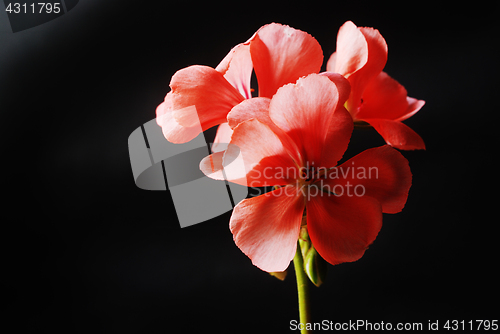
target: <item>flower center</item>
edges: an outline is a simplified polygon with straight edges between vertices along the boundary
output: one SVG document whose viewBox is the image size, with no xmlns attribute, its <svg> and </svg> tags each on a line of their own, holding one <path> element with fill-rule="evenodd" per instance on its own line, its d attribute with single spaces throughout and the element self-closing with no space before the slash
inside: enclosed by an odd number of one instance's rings
<svg viewBox="0 0 500 334">
<path fill-rule="evenodd" d="M 301 167 L 300 170 L 300 180 L 305 183 L 308 184 L 314 183 L 317 180 L 321 178 L 327 174 L 328 170 L 328 168 L 324 167 L 316 167 L 313 166 L 309 167 Z"/>
<path fill-rule="evenodd" d="M 308 183 L 313 179 L 313 175 L 314 171 L 312 169 L 314 168 L 305 169 L 305 168 L 301 170 L 301 176 L 300 174 L 301 179 Z"/>
</svg>

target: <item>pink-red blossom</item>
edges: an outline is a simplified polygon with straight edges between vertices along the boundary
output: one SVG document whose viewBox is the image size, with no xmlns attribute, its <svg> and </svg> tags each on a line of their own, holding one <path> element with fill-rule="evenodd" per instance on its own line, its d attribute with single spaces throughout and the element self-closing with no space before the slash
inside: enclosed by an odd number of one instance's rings
<svg viewBox="0 0 500 334">
<path fill-rule="evenodd" d="M 171 91 L 166 95 L 164 102 L 157 107 L 157 120 L 166 138 L 173 143 L 183 143 L 191 140 L 203 131 L 220 124 L 225 124 L 227 115 L 233 108 L 246 99 L 252 99 L 250 84 L 253 70 L 258 82 L 258 96 L 271 98 L 282 85 L 295 82 L 298 78 L 313 73 L 318 73 L 323 61 L 322 49 L 316 39 L 304 32 L 285 25 L 273 23 L 261 27 L 249 40 L 234 47 L 215 69 L 208 66 L 196 65 L 181 69 L 173 75 L 170 84 Z M 229 138 L 232 132 L 226 124 L 219 128 L 215 143 L 223 142 Z"/>
<path fill-rule="evenodd" d="M 346 77 L 351 85 L 351 93 L 346 105 L 348 110 L 353 118 L 354 122 L 365 122 L 370 125 L 385 139 L 386 143 L 397 148 L 406 150 L 419 149 L 425 149 L 425 145 L 421 137 L 414 131 L 402 122 L 419 111 L 425 102 L 408 96 L 405 88 L 386 73 L 382 71 L 387 61 L 388 50 L 386 42 L 378 30 L 366 27 L 357 27 L 353 22 L 348 21 L 340 28 L 337 38 L 337 49 L 328 60 L 327 71 L 338 73 Z"/>
<path fill-rule="evenodd" d="M 252 260 L 253 264 L 265 271 L 273 272 L 286 270 L 295 253 L 304 211 L 307 215 L 306 226 L 312 243 L 320 255 L 331 264 L 354 261 L 360 258 L 375 239 L 382 225 L 382 212 L 395 213 L 400 211 L 405 204 L 411 183 L 411 173 L 406 159 L 396 150 L 388 146 L 369 149 L 336 167 L 348 145 L 353 127 L 352 117 L 343 106 L 349 96 L 349 82 L 338 74 L 324 75 L 313 74 L 279 88 L 272 98 L 261 97 L 244 101 L 228 114 L 229 126 L 234 129 L 227 151 L 215 153 L 201 161 L 200 167 L 206 175 L 218 179 L 225 177 L 230 181 L 255 187 L 275 186 L 274 190 L 259 196 L 243 200 L 234 209 L 230 222 L 230 228 L 237 246 Z M 359 168 L 375 168 L 378 172 L 371 177 L 361 177 L 359 173 L 339 172 L 355 166 Z M 342 190 L 350 186 L 364 189 L 352 194 Z"/>
</svg>

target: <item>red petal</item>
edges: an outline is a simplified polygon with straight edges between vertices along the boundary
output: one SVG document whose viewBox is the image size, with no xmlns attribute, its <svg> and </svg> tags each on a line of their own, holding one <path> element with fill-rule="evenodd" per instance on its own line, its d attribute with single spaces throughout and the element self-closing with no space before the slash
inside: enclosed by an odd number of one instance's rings
<svg viewBox="0 0 500 334">
<path fill-rule="evenodd" d="M 349 82 L 345 77 L 340 74 L 332 72 L 323 72 L 318 75 L 320 75 L 328 77 L 331 81 L 335 83 L 339 92 L 339 104 L 344 104 L 349 97 L 351 88 Z"/>
<path fill-rule="evenodd" d="M 327 62 L 326 69 L 327 72 L 335 72 L 336 70 L 336 61 L 337 55 L 335 51 L 330 57 Z"/>
<path fill-rule="evenodd" d="M 171 95 L 170 93 L 167 93 L 167 95 L 162 103 L 159 104 L 156 109 L 156 121 L 159 126 L 161 126 L 163 121 L 162 122 L 162 117 L 168 112 L 170 112 L 171 108 L 171 101 L 167 102 L 169 103 L 165 103 L 166 98 L 168 97 L 170 101 Z"/>
<path fill-rule="evenodd" d="M 299 79 L 296 84 L 290 84 L 280 88 L 272 100 L 270 106 L 270 116 L 274 123 L 286 133 L 292 139 L 299 149 L 300 158 L 295 158 L 300 167 L 306 164 L 317 167 L 324 166 L 340 159 L 346 149 L 352 130 L 352 121 L 345 109 L 338 106 L 339 93 L 336 85 L 326 77 L 315 74 L 312 74 L 304 78 Z"/>
<path fill-rule="evenodd" d="M 412 116 L 416 113 L 425 105 L 425 101 L 416 99 L 411 97 L 407 97 L 408 106 L 406 111 L 404 115 L 397 119 L 394 120 L 398 121 L 402 121 Z"/>
<path fill-rule="evenodd" d="M 157 117 L 156 118 L 157 123 L 162 129 L 163 134 L 168 141 L 179 144 L 181 143 L 185 143 L 193 139 L 202 132 L 199 123 L 191 127 L 186 127 L 182 126 L 178 123 L 174 117 L 172 110 L 171 93 L 169 92 L 166 96 L 164 102 L 159 105 L 156 110 Z"/>
<path fill-rule="evenodd" d="M 233 129 L 239 124 L 247 120 L 255 118 L 266 124 L 270 125 L 273 123 L 269 117 L 269 105 L 271 100 L 268 98 L 257 97 L 255 98 L 247 99 L 236 106 L 231 110 L 227 116 L 229 126 Z"/>
<path fill-rule="evenodd" d="M 293 83 L 300 77 L 313 73 L 318 73 L 321 67 L 323 60 L 322 50 L 317 40 L 305 32 L 286 26 L 279 24 L 273 23 L 264 26 L 256 33 L 250 43 L 250 50 L 253 63 L 259 86 L 259 96 L 264 97 L 271 97 L 275 94 L 279 87 L 289 83 Z"/>
<path fill-rule="evenodd" d="M 297 159 L 300 155 L 297 147 L 290 137 L 283 132 L 271 119 L 269 115 L 269 107 L 271 100 L 268 98 L 258 97 L 246 100 L 234 107 L 230 112 L 227 117 L 229 125 L 233 128 L 244 121 L 252 119 L 257 119 L 268 126 L 280 139 L 282 143 L 291 156 Z"/>
<path fill-rule="evenodd" d="M 179 124 L 185 126 L 192 126 L 192 124 L 200 123 L 203 131 L 216 125 L 226 122 L 227 113 L 236 105 L 245 99 L 222 75 L 222 74 L 210 67 L 197 65 L 185 68 L 175 73 L 171 80 L 170 86 L 172 90 L 172 104 L 174 112 L 174 116 Z M 176 111 L 191 106 L 196 106 L 196 112 L 185 113 Z"/>
<path fill-rule="evenodd" d="M 213 179 L 218 180 L 226 180 L 222 171 L 223 167 L 223 161 L 224 151 L 219 151 L 221 152 L 216 152 L 202 159 L 199 166 L 201 171 L 207 176 Z"/>
<path fill-rule="evenodd" d="M 217 131 L 216 135 L 214 139 L 214 143 L 211 148 L 213 153 L 214 152 L 220 152 L 226 150 L 227 147 L 230 142 L 231 137 L 233 132 L 231 128 L 229 127 L 228 123 L 221 123 L 217 129 Z"/>
<path fill-rule="evenodd" d="M 271 130 L 269 126 L 256 119 L 252 119 L 239 124 L 235 128 L 229 145 L 224 156 L 224 169 L 227 179 L 232 182 L 253 187 L 259 187 L 279 185 L 285 185 L 296 181 L 293 178 L 294 174 L 289 170 L 297 170 L 296 165 L 278 136 Z"/>
<path fill-rule="evenodd" d="M 216 68 L 218 72 L 222 73 L 228 82 L 239 91 L 241 95 L 247 99 L 251 98 L 251 78 L 253 67 L 250 51 L 250 47 L 248 43 L 242 43 L 233 48 Z"/>
<path fill-rule="evenodd" d="M 375 239 L 382 226 L 382 211 L 379 202 L 373 198 L 368 196 L 358 197 L 336 196 L 332 194 L 322 193 L 322 195 L 311 198 L 306 204 L 307 212 L 307 227 L 312 243 L 318 252 L 325 260 L 334 265 L 342 263 L 355 261 L 361 258 L 367 248 Z"/>
<path fill-rule="evenodd" d="M 410 150 L 421 149 L 425 150 L 425 144 L 421 137 L 414 131 L 406 125 L 398 121 L 379 119 L 363 119 L 367 122 L 383 137 L 387 144 L 402 150 Z"/>
<path fill-rule="evenodd" d="M 341 165 L 330 171 L 326 179 L 320 181 L 327 189 L 335 193 L 344 192 L 344 195 L 355 197 L 369 196 L 374 198 L 380 202 L 382 206 L 382 211 L 386 213 L 396 213 L 402 210 L 406 202 L 408 194 L 412 181 L 412 175 L 407 160 L 396 150 L 388 146 L 384 146 L 366 150 L 347 161 Z"/>
<path fill-rule="evenodd" d="M 322 161 L 320 165 L 326 167 L 335 166 L 340 159 L 347 148 L 353 128 L 352 118 L 343 105 L 346 100 L 348 99 L 350 91 L 350 84 L 343 76 L 337 73 L 329 72 L 324 72 L 319 75 L 327 76 L 337 87 L 339 94 L 339 100 L 336 111 L 334 114 L 330 123 L 328 132 L 325 138 L 325 142 L 323 146 Z M 335 151 L 331 150 L 335 147 Z"/>
<path fill-rule="evenodd" d="M 332 60 L 333 54 L 328 62 L 327 71 L 336 72 L 348 77 L 366 65 L 368 58 L 368 44 L 363 34 L 353 22 L 348 21 L 340 27 L 337 37 L 337 43 L 335 56 Z"/>
<path fill-rule="evenodd" d="M 329 66 L 327 70 L 339 73 L 345 76 L 349 81 L 351 85 L 351 95 L 347 103 L 347 108 L 353 116 L 356 116 L 365 88 L 369 82 L 381 72 L 387 61 L 387 44 L 377 29 L 362 27 L 358 28 L 350 20 L 340 28 L 337 39 L 337 50 L 333 59 L 329 60 Z"/>
<path fill-rule="evenodd" d="M 409 101 L 407 96 L 407 92 L 405 88 L 385 72 L 381 72 L 377 77 L 370 81 L 365 90 L 362 97 L 363 101 L 356 116 L 357 119 L 362 120 L 366 118 L 388 119 L 392 120 L 405 119 L 409 117 L 420 109 L 423 101 L 413 99 Z"/>
<path fill-rule="evenodd" d="M 368 27 L 360 27 L 359 29 L 365 38 L 367 42 L 368 48 L 368 58 L 367 62 L 363 68 L 363 71 L 372 72 L 378 74 L 384 68 L 387 61 L 388 48 L 385 40 L 377 29 L 372 28 Z"/>
<path fill-rule="evenodd" d="M 230 221 L 230 228 L 237 246 L 251 259 L 253 264 L 263 270 L 269 272 L 284 271 L 294 257 L 304 208 L 304 199 L 292 186 L 287 186 L 263 195 L 241 201 L 234 209 Z M 285 189 L 289 191 L 289 196 L 285 193 Z"/>
</svg>

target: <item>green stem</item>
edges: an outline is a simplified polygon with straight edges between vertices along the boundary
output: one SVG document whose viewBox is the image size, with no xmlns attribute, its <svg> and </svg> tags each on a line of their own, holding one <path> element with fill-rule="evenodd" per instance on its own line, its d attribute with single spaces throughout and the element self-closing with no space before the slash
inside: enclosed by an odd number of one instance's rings
<svg viewBox="0 0 500 334">
<path fill-rule="evenodd" d="M 299 313 L 300 323 L 302 323 L 302 327 L 301 334 L 307 334 L 311 332 L 306 329 L 306 324 L 310 323 L 309 300 L 309 295 L 307 277 L 303 265 L 303 260 L 300 248 L 300 245 L 297 245 L 297 250 L 293 260 L 294 264 L 297 282 L 298 297 L 299 307 Z"/>
</svg>

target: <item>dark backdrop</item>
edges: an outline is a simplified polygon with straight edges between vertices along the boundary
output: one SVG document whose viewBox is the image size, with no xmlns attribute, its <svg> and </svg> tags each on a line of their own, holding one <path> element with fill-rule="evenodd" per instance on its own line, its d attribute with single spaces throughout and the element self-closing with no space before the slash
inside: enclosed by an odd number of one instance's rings
<svg viewBox="0 0 500 334">
<path fill-rule="evenodd" d="M 498 299 L 498 250 L 497 245 L 498 205 L 496 164 L 498 111 L 497 95 L 498 57 L 495 19 L 499 7 L 491 2 L 432 6 L 418 2 L 382 5 L 376 2 L 330 1 L 328 7 L 311 1 L 276 5 L 247 2 L 222 5 L 209 2 L 81 1 L 68 13 L 45 24 L 16 33 L 0 32 L 0 118 L 2 142 L 2 213 L 7 303 L 20 332 L 64 331 L 70 333 L 199 333 L 209 328 L 222 333 L 288 332 L 290 320 L 299 318 L 293 269 L 283 283 L 261 271 L 235 246 L 228 225 L 230 213 L 192 227 L 180 229 L 168 192 L 143 191 L 134 185 L 126 141 L 133 130 L 155 117 L 155 109 L 166 93 L 171 76 L 179 69 L 196 63 L 215 67 L 233 46 L 248 39 L 261 25 L 276 21 L 308 32 L 320 42 L 326 58 L 334 51 L 337 30 L 346 20 L 379 29 L 389 45 L 389 59 L 385 70 L 407 88 L 409 95 L 427 101 L 423 110 L 405 122 L 424 138 L 428 151 L 403 152 L 412 169 L 413 183 L 405 209 L 397 215 L 384 215 L 384 225 L 377 239 L 359 262 L 328 267 L 328 279 L 321 288 L 311 287 L 313 321 L 422 322 L 426 327 L 429 321 L 492 319 L 499 316 L 495 306 Z M 384 142 L 374 131 L 355 132 L 347 157 Z"/>
</svg>

